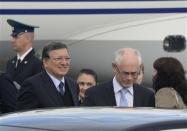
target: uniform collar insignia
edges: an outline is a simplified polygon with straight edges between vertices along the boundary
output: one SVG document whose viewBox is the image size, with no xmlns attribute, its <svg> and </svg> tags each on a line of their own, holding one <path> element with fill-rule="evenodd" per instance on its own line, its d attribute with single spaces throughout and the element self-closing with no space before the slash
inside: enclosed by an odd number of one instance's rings
<svg viewBox="0 0 187 131">
<path fill-rule="evenodd" d="M 15 62 L 15 60 L 13 60 L 12 63 L 13 65 Z"/>
</svg>

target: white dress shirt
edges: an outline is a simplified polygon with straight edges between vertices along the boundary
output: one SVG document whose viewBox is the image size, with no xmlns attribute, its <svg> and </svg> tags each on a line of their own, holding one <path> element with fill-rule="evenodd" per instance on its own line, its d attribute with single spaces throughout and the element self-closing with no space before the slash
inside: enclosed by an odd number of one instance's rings
<svg viewBox="0 0 187 131">
<path fill-rule="evenodd" d="M 56 79 L 56 78 L 46 71 L 48 75 L 49 75 L 53 82 L 57 90 L 60 92 L 59 86 L 60 82 L 63 82 L 65 86 L 65 82 L 64 77 L 60 80 Z M 63 88 L 63 92 L 65 92 L 65 88 Z"/>
<path fill-rule="evenodd" d="M 20 59 L 21 61 L 22 62 L 24 58 L 25 58 L 28 53 L 29 55 L 29 53 L 33 48 L 32 47 L 28 50 L 21 56 L 18 54 L 17 55 L 17 60 Z"/>
<path fill-rule="evenodd" d="M 123 88 L 125 87 L 122 87 L 116 79 L 116 77 L 114 77 L 113 80 L 114 93 L 115 93 L 116 104 L 119 108 L 120 104 L 120 99 L 121 97 L 120 90 Z M 133 99 L 134 99 L 133 95 L 134 95 L 133 91 L 133 87 L 132 86 L 127 88 L 126 87 L 127 93 L 125 95 L 127 96 L 125 96 L 127 99 L 128 107 L 133 107 Z"/>
</svg>

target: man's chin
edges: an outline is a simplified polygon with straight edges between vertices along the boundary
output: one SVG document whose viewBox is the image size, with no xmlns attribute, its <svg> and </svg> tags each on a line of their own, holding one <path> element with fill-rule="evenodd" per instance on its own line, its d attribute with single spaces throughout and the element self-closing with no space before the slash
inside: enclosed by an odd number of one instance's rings
<svg viewBox="0 0 187 131">
<path fill-rule="evenodd" d="M 59 74 L 64 76 L 65 75 L 69 72 L 67 70 L 65 71 L 59 71 Z"/>
<path fill-rule="evenodd" d="M 18 52 L 18 49 L 15 47 L 12 48 L 17 52 Z"/>
<path fill-rule="evenodd" d="M 59 77 L 57 78 L 61 78 L 59 79 L 63 78 L 66 74 L 67 73 L 60 73 L 55 75 Z"/>
<path fill-rule="evenodd" d="M 124 84 L 124 86 L 128 88 L 128 87 L 132 87 L 134 85 L 132 84 Z"/>
</svg>

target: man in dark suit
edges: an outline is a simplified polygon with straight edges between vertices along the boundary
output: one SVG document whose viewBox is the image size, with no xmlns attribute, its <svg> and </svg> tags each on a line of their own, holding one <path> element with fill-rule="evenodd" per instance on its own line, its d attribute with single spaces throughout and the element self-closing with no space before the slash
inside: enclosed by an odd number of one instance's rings
<svg viewBox="0 0 187 131">
<path fill-rule="evenodd" d="M 55 42 L 51 42 L 50 44 L 44 47 L 42 54 L 42 60 L 45 71 L 42 72 L 24 81 L 24 82 L 19 93 L 18 100 L 18 109 L 33 109 L 37 108 L 54 107 L 61 107 L 78 106 L 79 102 L 78 98 L 79 90 L 78 86 L 74 80 L 66 76 L 69 70 L 70 66 L 70 56 L 66 45 L 61 43 Z"/>
<path fill-rule="evenodd" d="M 7 21 L 9 25 L 13 28 L 11 36 L 12 36 L 12 45 L 17 54 L 14 58 L 8 61 L 6 71 L 9 75 L 10 74 L 14 81 L 14 83 L 19 89 L 19 87 L 23 82 L 26 78 L 30 77 L 42 71 L 42 64 L 40 60 L 35 56 L 35 52 L 32 46 L 34 38 L 34 29 L 39 27 L 37 26 L 33 26 L 24 24 L 20 22 L 14 20 L 8 19 Z"/>
<path fill-rule="evenodd" d="M 15 111 L 16 107 L 17 93 L 18 91 L 14 85 L 10 76 L 6 73 L 2 73 L 1 75 L 0 73 L 0 110 L 2 113 L 6 113 L 10 112 Z"/>
<path fill-rule="evenodd" d="M 86 91 L 85 98 L 82 105 L 87 106 L 109 106 L 130 107 L 153 107 L 155 106 L 155 102 L 154 93 L 150 90 L 139 85 L 135 84 L 138 74 L 140 70 L 141 60 L 141 56 L 138 50 L 130 48 L 124 48 L 117 50 L 115 53 L 115 58 L 113 63 L 112 64 L 113 71 L 115 75 L 112 81 L 105 83 L 99 85 L 94 87 L 90 88 Z"/>
</svg>

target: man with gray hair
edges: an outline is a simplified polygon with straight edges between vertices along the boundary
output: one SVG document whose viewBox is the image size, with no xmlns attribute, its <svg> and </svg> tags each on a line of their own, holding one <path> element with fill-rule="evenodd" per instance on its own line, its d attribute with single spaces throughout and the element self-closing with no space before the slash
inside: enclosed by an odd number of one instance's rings
<svg viewBox="0 0 187 131">
<path fill-rule="evenodd" d="M 140 68 L 141 62 L 142 64 L 141 56 L 138 50 L 131 48 L 121 48 L 115 52 L 115 56 L 114 60 L 112 64 L 112 68 L 115 75 L 113 79 L 110 82 L 104 83 L 89 89 L 86 91 L 85 98 L 83 102 L 84 107 L 85 106 L 110 106 L 129 107 L 153 107 L 155 106 L 155 102 L 154 93 L 150 90 L 139 85 L 135 84 Z"/>
</svg>

